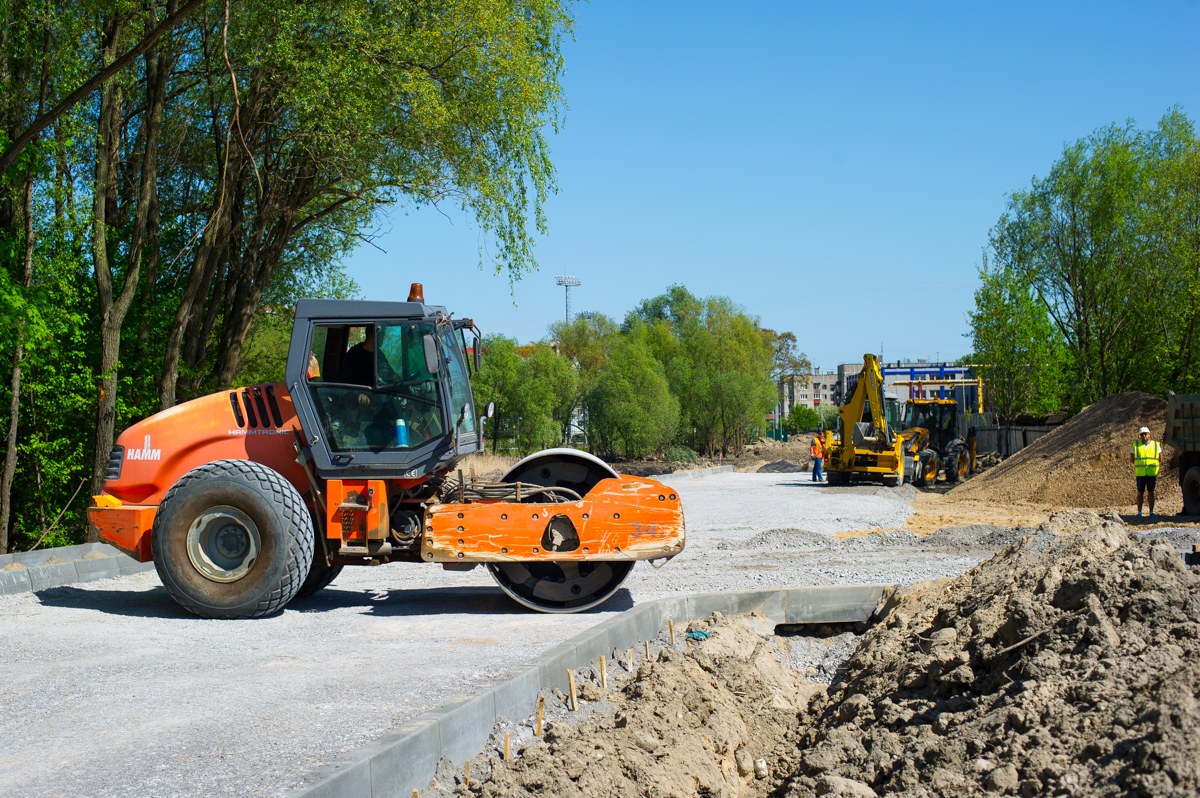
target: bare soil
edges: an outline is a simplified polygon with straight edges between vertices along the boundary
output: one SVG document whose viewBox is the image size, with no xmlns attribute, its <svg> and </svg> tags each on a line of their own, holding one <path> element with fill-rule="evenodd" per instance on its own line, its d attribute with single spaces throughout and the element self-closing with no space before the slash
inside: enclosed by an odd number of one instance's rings
<svg viewBox="0 0 1200 798">
<path fill-rule="evenodd" d="M 755 627 L 754 619 L 712 619 L 688 627 L 711 635 L 687 651 L 665 649 L 608 697 L 590 685 L 591 697 L 612 702 L 613 714 L 575 726 L 558 723 L 508 764 L 492 758 L 472 784 L 444 780 L 434 789 L 491 796 L 856 796 L 899 795 L 955 798 L 972 795 L 1075 796 L 1195 796 L 1200 789 L 1200 577 L 1185 570 L 1177 547 L 1164 538 L 1148 542 L 1130 535 L 1114 513 L 1062 512 L 960 577 L 919 583 L 891 596 L 883 622 L 867 631 L 840 677 L 828 689 L 783 666 L 780 640 Z"/>
<path fill-rule="evenodd" d="M 564 720 L 549 725 L 542 739 L 522 748 L 510 763 L 494 756 L 472 765 L 472 780 L 468 788 L 465 771 L 444 760 L 426 796 L 475 793 L 490 798 L 502 796 L 634 796 L 759 795 L 746 785 L 755 782 L 755 759 L 778 763 L 774 750 L 797 734 L 800 714 L 811 698 L 825 688 L 782 664 L 791 657 L 785 642 L 772 634 L 775 625 L 763 618 L 723 618 L 719 616 L 690 624 L 687 631 L 710 635 L 690 648 L 663 648 L 642 664 L 621 689 L 605 695 L 593 681 L 584 681 L 580 691 L 585 701 L 604 705 L 604 712 L 577 725 Z"/>
<path fill-rule="evenodd" d="M 1141 426 L 1149 427 L 1155 440 L 1163 441 L 1166 424 L 1166 402 L 1147 393 L 1130 392 L 1114 395 L 1086 408 L 1072 419 L 997 466 L 954 489 L 947 496 L 953 501 L 971 501 L 1009 505 L 1020 503 L 1052 508 L 1078 507 L 1115 508 L 1124 513 L 1132 511 L 1136 493 L 1133 467 L 1129 462 L 1129 451 Z M 1178 481 L 1178 459 L 1176 451 L 1164 444 L 1156 494 L 1156 512 L 1165 515 L 1178 514 L 1183 507 Z"/>
<path fill-rule="evenodd" d="M 867 633 L 840 684 L 809 704 L 795 769 L 780 794 L 793 798 L 821 795 L 910 795 L 955 796 L 976 794 L 1193 796 L 1200 792 L 1200 706 L 1195 697 L 1200 675 L 1200 578 L 1185 570 L 1177 548 L 1166 541 L 1140 542 L 1111 517 L 1080 532 L 1057 535 L 1051 523 L 958 578 L 916 585 L 898 594 L 887 622 Z"/>
</svg>

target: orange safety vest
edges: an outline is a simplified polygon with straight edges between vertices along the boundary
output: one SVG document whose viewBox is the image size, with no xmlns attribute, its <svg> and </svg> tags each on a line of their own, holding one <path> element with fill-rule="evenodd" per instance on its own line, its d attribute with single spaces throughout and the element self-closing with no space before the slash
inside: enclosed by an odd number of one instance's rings
<svg viewBox="0 0 1200 798">
<path fill-rule="evenodd" d="M 815 458 L 824 458 L 824 453 L 823 444 L 820 439 L 815 439 L 811 445 L 811 456 Z"/>
</svg>

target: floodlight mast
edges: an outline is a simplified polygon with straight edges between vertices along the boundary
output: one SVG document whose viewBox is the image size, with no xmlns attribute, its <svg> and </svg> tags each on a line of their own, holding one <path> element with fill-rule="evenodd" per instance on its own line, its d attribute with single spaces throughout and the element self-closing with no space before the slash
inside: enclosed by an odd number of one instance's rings
<svg viewBox="0 0 1200 798">
<path fill-rule="evenodd" d="M 556 284 L 565 288 L 566 300 L 566 312 L 565 321 L 569 324 L 571 320 L 570 307 L 570 288 L 578 286 L 582 283 L 579 278 L 572 276 L 555 276 Z"/>
</svg>

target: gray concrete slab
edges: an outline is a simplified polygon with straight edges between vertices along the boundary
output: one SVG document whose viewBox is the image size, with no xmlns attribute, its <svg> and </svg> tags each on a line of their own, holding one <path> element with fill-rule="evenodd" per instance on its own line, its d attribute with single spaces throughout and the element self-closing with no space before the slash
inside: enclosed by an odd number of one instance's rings
<svg viewBox="0 0 1200 798">
<path fill-rule="evenodd" d="M 28 569 L 23 568 L 8 570 L 0 568 L 0 595 L 12 593 L 26 592 L 30 590 L 31 583 Z"/>
<path fill-rule="evenodd" d="M 375 741 L 369 750 L 371 771 L 371 797 L 376 798 L 411 798 L 413 791 L 424 789 L 428 782 L 428 774 L 434 772 L 442 753 L 439 725 L 433 718 L 424 718 L 406 723 Z"/>
<path fill-rule="evenodd" d="M 472 757 L 481 750 L 495 722 L 496 715 L 494 690 L 490 688 L 473 695 L 464 696 L 447 703 L 423 716 L 438 721 L 441 754 L 457 762 L 463 762 Z"/>
</svg>

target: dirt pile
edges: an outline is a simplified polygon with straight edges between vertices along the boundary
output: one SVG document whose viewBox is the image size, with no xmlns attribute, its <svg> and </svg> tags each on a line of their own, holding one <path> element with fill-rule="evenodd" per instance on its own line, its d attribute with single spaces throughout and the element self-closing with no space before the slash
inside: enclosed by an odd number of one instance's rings
<svg viewBox="0 0 1200 798">
<path fill-rule="evenodd" d="M 797 463 L 784 459 L 774 462 L 768 463 L 758 468 L 756 473 L 804 473 L 809 471 L 809 463 Z"/>
<path fill-rule="evenodd" d="M 573 725 L 557 721 L 548 727 L 542 740 L 522 748 L 516 758 L 506 763 L 495 757 L 474 764 L 469 792 L 484 796 L 746 796 L 758 794 L 750 785 L 770 783 L 768 771 L 779 772 L 775 748 L 791 749 L 798 733 L 798 715 L 821 688 L 780 663 L 789 656 L 772 635 L 773 622 L 758 630 L 745 620 L 716 617 L 689 625 L 688 630 L 710 635 L 687 651 L 664 648 L 652 661 L 642 664 L 628 684 L 605 697 L 613 706 L 613 715 Z M 466 794 L 465 775 L 448 766 L 441 768 L 435 785 L 421 795 Z M 601 700 L 600 688 L 589 680 L 583 688 L 588 697 Z M 755 760 L 763 760 L 758 769 L 763 778 L 755 778 Z"/>
<path fill-rule="evenodd" d="M 1133 468 L 1128 461 L 1129 450 L 1141 426 L 1150 427 L 1154 439 L 1162 441 L 1166 424 L 1166 402 L 1147 393 L 1131 392 L 1111 396 L 1085 409 L 1069 421 L 995 467 L 969 480 L 947 494 L 950 500 L 976 500 L 1004 504 L 1026 501 L 1053 507 L 1127 507 L 1132 504 L 1135 493 Z M 1156 510 L 1161 514 L 1176 513 L 1181 507 L 1176 451 L 1164 445 L 1158 485 Z"/>
<path fill-rule="evenodd" d="M 1119 522 L 1106 520 L 1081 532 L 1056 535 L 1048 528 L 1026 537 L 957 579 L 918 584 L 896 595 L 888 620 L 868 632 L 847 667 L 845 680 L 811 702 L 798 748 L 796 768 L 777 794 L 795 798 L 822 795 L 964 796 L 978 794 L 1195 796 L 1200 786 L 1200 577 L 1185 571 L 1178 549 L 1165 540 L 1146 542 L 1131 538 Z"/>
</svg>

